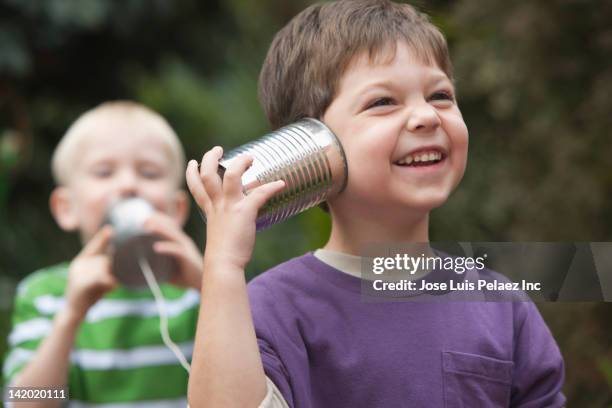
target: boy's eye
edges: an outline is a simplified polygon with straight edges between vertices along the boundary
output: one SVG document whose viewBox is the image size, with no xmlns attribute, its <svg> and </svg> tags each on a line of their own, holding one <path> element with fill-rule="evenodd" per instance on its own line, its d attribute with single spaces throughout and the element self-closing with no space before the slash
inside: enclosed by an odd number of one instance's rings
<svg viewBox="0 0 612 408">
<path fill-rule="evenodd" d="M 110 177 L 113 173 L 113 168 L 110 166 L 105 166 L 98 166 L 91 169 L 91 173 L 94 177 L 101 178 L 105 178 Z"/>
<path fill-rule="evenodd" d="M 140 168 L 140 172 L 141 176 L 147 179 L 157 179 L 163 176 L 163 171 L 159 168 L 155 166 L 144 166 Z"/>
<path fill-rule="evenodd" d="M 377 99 L 370 103 L 366 106 L 366 110 L 369 109 L 376 107 L 393 105 L 395 101 L 391 98 L 387 97 L 383 97 Z"/>
<path fill-rule="evenodd" d="M 453 96 L 450 92 L 444 91 L 439 91 L 434 93 L 430 96 L 430 100 L 435 101 L 454 101 L 454 97 Z"/>
</svg>

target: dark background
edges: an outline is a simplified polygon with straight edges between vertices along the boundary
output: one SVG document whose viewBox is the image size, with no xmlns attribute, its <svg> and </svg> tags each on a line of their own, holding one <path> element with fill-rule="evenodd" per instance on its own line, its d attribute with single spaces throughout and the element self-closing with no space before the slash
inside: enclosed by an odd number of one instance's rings
<svg viewBox="0 0 612 408">
<path fill-rule="evenodd" d="M 198 158 L 215 143 L 232 148 L 269 130 L 256 96 L 257 74 L 274 33 L 310 2 L 303 0 L 239 0 L 215 1 L 127 0 L 122 2 L 98 0 L 56 0 L 38 1 L 0 0 L 0 363 L 5 350 L 14 288 L 18 281 L 36 269 L 74 257 L 79 249 L 78 238 L 61 232 L 52 219 L 46 203 L 53 186 L 50 170 L 50 154 L 69 124 L 82 112 L 108 99 L 135 99 L 162 113 L 176 129 L 185 146 L 188 158 Z M 612 241 L 612 141 L 612 1 L 557 0 L 538 2 L 493 0 L 417 1 L 447 36 L 455 68 L 460 106 L 471 134 L 468 168 L 463 183 L 445 206 L 432 214 L 431 240 L 488 241 Z M 539 304 L 565 358 L 567 373 L 565 392 L 572 407 L 612 407 L 612 304 L 602 303 Z M 248 273 L 252 276 L 277 263 L 323 245 L 330 226 L 327 216 L 317 208 L 259 235 Z M 187 230 L 201 246 L 204 242 L 204 227 L 194 210 Z"/>
</svg>

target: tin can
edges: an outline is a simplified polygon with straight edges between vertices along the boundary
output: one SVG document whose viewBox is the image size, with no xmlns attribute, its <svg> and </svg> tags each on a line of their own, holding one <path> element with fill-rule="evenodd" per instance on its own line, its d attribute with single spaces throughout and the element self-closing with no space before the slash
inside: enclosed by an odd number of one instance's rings
<svg viewBox="0 0 612 408">
<path fill-rule="evenodd" d="M 153 248 L 154 243 L 160 240 L 158 236 L 151 234 L 144 229 L 144 224 L 149 217 L 153 215 L 155 211 L 152 205 L 144 199 L 137 197 L 130 197 L 116 201 L 110 205 L 106 215 L 105 223 L 112 226 L 114 232 L 112 242 L 112 271 L 122 285 L 131 288 L 147 287 L 147 284 L 139 264 L 139 259 L 144 258 L 149 264 L 158 283 L 163 283 L 170 279 L 177 267 L 176 262 L 173 257 L 156 253 Z"/>
<path fill-rule="evenodd" d="M 312 207 L 316 206 L 342 192 L 348 182 L 348 167 L 344 151 L 338 139 L 328 127 L 320 121 L 312 118 L 306 118 L 265 135 L 259 139 L 236 148 L 225 154 L 219 162 L 219 174 L 222 178 L 225 170 L 237 156 L 247 153 L 253 157 L 253 164 L 242 176 L 241 181 L 244 193 L 247 194 L 255 188 L 266 183 L 282 179 L 286 185 L 284 189 L 272 197 L 260 210 L 256 223 L 258 231 L 285 220 Z"/>
</svg>

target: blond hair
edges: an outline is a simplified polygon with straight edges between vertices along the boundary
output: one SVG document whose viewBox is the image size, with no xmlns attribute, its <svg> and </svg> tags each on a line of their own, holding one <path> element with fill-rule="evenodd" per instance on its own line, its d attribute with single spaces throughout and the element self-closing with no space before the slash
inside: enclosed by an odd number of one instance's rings
<svg viewBox="0 0 612 408">
<path fill-rule="evenodd" d="M 452 69 L 446 41 L 442 33 L 430 21 L 428 17 L 407 4 L 394 3 L 388 0 L 342 0 L 334 2 L 312 5 L 301 12 L 276 34 L 265 59 L 259 79 L 259 95 L 262 106 L 273 128 L 278 128 L 305 117 L 321 118 L 334 98 L 342 75 L 353 58 L 367 50 L 371 63 L 383 56 L 394 56 L 397 41 L 404 41 L 417 57 L 429 64 L 436 64 L 452 81 Z"/>
<path fill-rule="evenodd" d="M 165 119 L 157 113 L 144 105 L 131 101 L 124 101 L 120 100 L 103 103 L 79 116 L 66 132 L 60 141 L 53 154 L 51 166 L 54 179 L 58 185 L 68 184 L 70 171 L 77 157 L 78 148 L 99 124 L 99 120 L 107 116 L 127 115 L 132 119 L 146 120 L 148 124 L 152 126 L 157 135 L 164 137 L 172 163 L 172 168 L 178 186 L 183 178 L 183 173 L 185 166 L 185 154 L 177 135 Z"/>
</svg>

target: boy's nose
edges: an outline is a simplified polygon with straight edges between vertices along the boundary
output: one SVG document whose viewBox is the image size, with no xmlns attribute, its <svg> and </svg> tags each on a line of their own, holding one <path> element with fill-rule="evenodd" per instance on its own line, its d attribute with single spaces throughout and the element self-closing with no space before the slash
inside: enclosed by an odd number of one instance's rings
<svg viewBox="0 0 612 408">
<path fill-rule="evenodd" d="M 406 126 L 409 131 L 418 133 L 421 132 L 428 132 L 436 129 L 441 125 L 440 119 L 435 109 L 427 103 L 423 103 L 418 106 L 413 107 L 409 113 L 406 122 Z"/>
<path fill-rule="evenodd" d="M 119 177 L 118 182 L 118 186 L 119 194 L 123 197 L 131 196 L 136 195 L 137 190 L 138 186 L 138 179 L 134 173 L 130 172 L 123 172 Z"/>
</svg>

